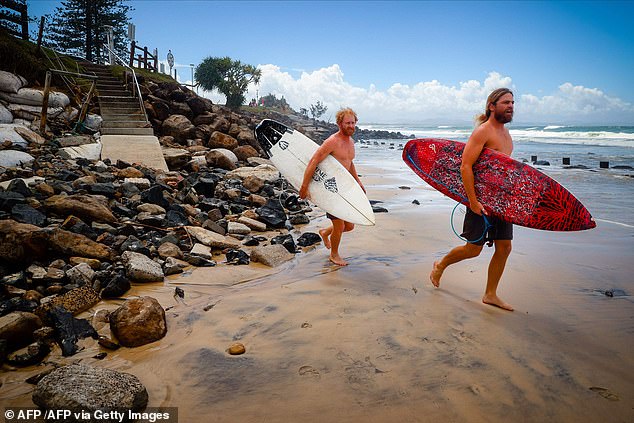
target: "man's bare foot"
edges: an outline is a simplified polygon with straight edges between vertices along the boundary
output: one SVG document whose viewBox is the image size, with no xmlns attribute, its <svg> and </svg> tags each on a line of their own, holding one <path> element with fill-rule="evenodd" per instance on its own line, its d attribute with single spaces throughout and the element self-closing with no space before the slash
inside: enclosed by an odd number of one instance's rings
<svg viewBox="0 0 634 423">
<path fill-rule="evenodd" d="M 340 257 L 339 255 L 334 256 L 333 258 L 332 254 L 329 258 L 330 261 L 335 264 L 341 266 L 347 266 L 348 264 L 348 262 L 347 262 Z"/>
<path fill-rule="evenodd" d="M 495 295 L 486 295 L 482 297 L 482 302 L 486 304 L 494 306 L 510 311 L 514 311 L 514 309 L 511 305 L 506 303 L 500 299 L 500 298 Z"/>
<path fill-rule="evenodd" d="M 327 235 L 328 231 L 327 227 L 326 229 L 323 229 L 319 230 L 319 234 L 323 241 L 326 248 L 329 249 L 331 248 L 331 244 L 329 236 Z"/>
<path fill-rule="evenodd" d="M 437 262 L 434 262 L 432 270 L 430 274 L 430 279 L 433 285 L 437 288 L 438 288 L 440 284 L 440 280 L 444 269 L 439 268 L 439 261 L 435 261 Z"/>
</svg>

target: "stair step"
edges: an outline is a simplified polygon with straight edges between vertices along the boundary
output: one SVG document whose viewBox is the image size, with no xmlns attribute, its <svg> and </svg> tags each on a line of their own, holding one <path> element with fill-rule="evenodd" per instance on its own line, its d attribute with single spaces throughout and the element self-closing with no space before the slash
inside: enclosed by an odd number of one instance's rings
<svg viewBox="0 0 634 423">
<path fill-rule="evenodd" d="M 106 81 L 102 80 L 98 80 L 97 82 L 97 86 L 100 87 L 121 87 L 125 86 L 123 82 L 117 79 L 118 80 L 111 80 L 113 81 L 108 80 Z"/>
<path fill-rule="evenodd" d="M 125 97 L 130 96 L 130 93 L 125 90 L 122 88 L 118 89 L 100 89 L 98 90 L 99 94 L 99 97 L 110 96 L 114 96 Z"/>
<path fill-rule="evenodd" d="M 101 128 L 101 135 L 154 135 L 153 128 Z"/>
<path fill-rule="evenodd" d="M 148 122 L 144 121 L 114 121 L 104 120 L 102 123 L 102 128 L 150 128 L 152 127 Z"/>
<path fill-rule="evenodd" d="M 101 111 L 102 116 L 107 116 L 111 120 L 125 120 L 131 118 L 136 118 L 145 119 L 145 115 L 138 109 L 128 112 L 122 112 L 118 110 L 111 110 Z"/>
<path fill-rule="evenodd" d="M 124 106 L 125 107 L 140 107 L 140 105 L 139 101 L 129 96 L 130 100 L 109 101 L 107 100 L 105 101 L 100 98 L 99 97 L 99 102 L 101 106 L 112 107 Z"/>
<path fill-rule="evenodd" d="M 131 103 L 129 104 L 100 104 L 100 108 L 102 112 L 110 112 L 111 114 L 115 114 L 119 111 L 121 111 L 121 114 L 127 114 L 131 112 L 138 111 L 142 110 L 138 103 Z"/>
</svg>

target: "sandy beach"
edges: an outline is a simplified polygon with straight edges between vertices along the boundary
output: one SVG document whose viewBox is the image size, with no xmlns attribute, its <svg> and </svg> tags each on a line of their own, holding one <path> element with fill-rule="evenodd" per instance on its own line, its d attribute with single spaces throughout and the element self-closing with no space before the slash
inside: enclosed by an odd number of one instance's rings
<svg viewBox="0 0 634 423">
<path fill-rule="evenodd" d="M 167 311 L 168 333 L 164 339 L 142 347 L 112 351 L 102 360 L 91 358 L 100 350 L 91 339 L 82 341 L 85 350 L 65 360 L 56 348 L 44 366 L 1 373 L 0 402 L 3 406 L 31 406 L 31 386 L 22 381 L 56 363 L 81 362 L 135 374 L 149 390 L 149 407 L 178 407 L 179 422 L 207 421 L 218 422 L 438 422 L 542 422 L 617 422 L 634 421 L 634 306 L 630 290 L 634 268 L 633 226 L 601 222 L 595 230 L 573 233 L 551 233 L 516 227 L 514 249 L 497 293 L 516 308 L 514 313 L 481 304 L 491 248 L 475 259 L 447 268 L 438 290 L 427 279 L 433 262 L 459 243 L 448 224 L 452 205 L 399 165 L 391 167 L 364 160 L 362 152 L 356 166 L 372 200 L 379 200 L 390 212 L 377 214 L 375 227 L 359 227 L 345 235 L 340 252 L 351 265 L 341 268 L 329 264 L 323 243 L 298 255 L 295 259 L 274 270 L 258 264 L 234 267 L 201 268 L 156 284 L 135 285 L 127 296 L 146 295 L 156 297 Z M 246 354 L 232 357 L 226 351 L 235 341 L 246 345 Z M 314 231 L 327 223 L 326 217 L 317 217 L 301 231 Z M 184 301 L 173 296 L 176 285 L 185 291 Z M 122 301 L 109 301 L 107 307 L 116 308 Z M 78 316 L 88 318 L 98 310 L 94 309 Z"/>
</svg>

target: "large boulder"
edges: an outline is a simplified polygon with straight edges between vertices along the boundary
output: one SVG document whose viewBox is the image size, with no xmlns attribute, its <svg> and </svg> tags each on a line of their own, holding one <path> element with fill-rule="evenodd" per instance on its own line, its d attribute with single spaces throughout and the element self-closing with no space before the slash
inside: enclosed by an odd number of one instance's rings
<svg viewBox="0 0 634 423">
<path fill-rule="evenodd" d="M 191 137 L 195 128 L 189 119 L 185 116 L 177 114 L 174 114 L 165 119 L 162 124 L 162 131 L 163 135 L 173 136 L 176 141 L 183 142 Z"/>
<path fill-rule="evenodd" d="M 14 131 L 18 134 L 25 140 L 29 143 L 43 145 L 47 140 L 35 132 L 26 127 L 20 126 L 19 125 L 14 127 Z"/>
<path fill-rule="evenodd" d="M 0 104 L 0 124 L 5 124 L 14 122 L 13 121 L 13 116 L 9 110 L 1 103 Z"/>
<path fill-rule="evenodd" d="M 110 248 L 103 244 L 93 241 L 85 236 L 58 228 L 42 228 L 29 224 L 19 223 L 14 220 L 0 220 L 0 259 L 9 262 L 22 262 L 36 260 L 42 258 L 51 250 L 68 255 L 94 258 L 109 261 L 113 259 L 114 253 Z"/>
<path fill-rule="evenodd" d="M 208 125 L 213 123 L 218 117 L 218 115 L 214 113 L 209 112 L 205 112 L 205 113 L 200 114 L 194 118 L 193 122 L 196 126 L 201 125 Z"/>
<path fill-rule="evenodd" d="M 0 98 L 10 103 L 34 106 L 42 106 L 44 98 L 44 94 L 43 90 L 31 88 L 21 88 L 15 93 L 11 93 L 0 91 Z M 70 100 L 66 94 L 59 92 L 49 91 L 48 107 L 58 108 L 64 108 L 70 104 Z"/>
<path fill-rule="evenodd" d="M 200 227 L 190 226 L 186 226 L 185 228 L 187 232 L 201 243 L 210 247 L 219 249 L 232 248 L 240 248 L 240 242 L 234 238 L 230 237 L 226 237 L 215 232 Z"/>
<path fill-rule="evenodd" d="M 255 148 L 250 145 L 243 145 L 234 149 L 233 152 L 238 158 L 240 161 L 244 161 L 246 162 L 249 158 L 254 157 L 259 157 L 259 153 L 258 152 Z"/>
<path fill-rule="evenodd" d="M 167 327 L 164 310 L 157 300 L 151 297 L 141 297 L 125 301 L 117 310 L 110 314 L 110 327 L 112 332 L 123 346 L 131 347 L 135 347 L 151 343 L 163 338 L 167 331 Z"/>
<path fill-rule="evenodd" d="M 213 103 L 208 99 L 201 97 L 196 96 L 189 99 L 186 102 L 195 116 L 202 114 L 212 109 Z"/>
<path fill-rule="evenodd" d="M 43 326 L 40 319 L 36 314 L 20 311 L 16 311 L 0 317 L 0 340 L 6 340 L 8 349 L 12 351 L 25 345 L 31 342 L 33 337 L 32 335 L 35 330 Z"/>
<path fill-rule="evenodd" d="M 146 408 L 148 401 L 148 392 L 136 376 L 104 368 L 88 366 L 84 364 L 74 364 L 53 370 L 39 381 L 32 395 L 33 402 L 43 409 L 56 410 L 68 410 L 81 414 L 85 412 L 90 418 L 72 420 L 78 422 L 91 422 L 95 421 L 92 417 L 97 410 L 130 410 L 138 413 Z M 118 418 L 114 417 L 110 419 L 99 419 L 100 422 L 109 423 L 119 422 Z"/>
<path fill-rule="evenodd" d="M 0 153 L 0 167 L 14 167 L 18 166 L 22 164 L 29 164 L 33 162 L 35 158 L 29 154 L 21 151 L 9 150 L 2 150 Z"/>
<path fill-rule="evenodd" d="M 26 139 L 24 139 L 16 129 L 21 125 L 19 125 L 8 123 L 0 123 L 0 145 L 6 141 L 12 142 L 11 144 L 23 147 L 27 147 L 28 143 Z"/>
<path fill-rule="evenodd" d="M 26 79 L 21 76 L 8 72 L 0 70 L 0 91 L 8 93 L 17 93 L 19 89 L 26 85 L 27 82 Z"/>
<path fill-rule="evenodd" d="M 227 133 L 229 130 L 231 126 L 231 122 L 228 120 L 223 116 L 220 116 L 211 123 L 210 124 L 215 131 L 218 131 L 223 133 Z"/>
<path fill-rule="evenodd" d="M 234 170 L 228 173 L 226 177 L 229 178 L 235 178 L 244 179 L 250 176 L 256 177 L 261 179 L 267 182 L 273 182 L 279 179 L 280 175 L 279 170 L 273 166 L 267 164 L 263 164 L 255 167 L 241 167 Z"/>
<path fill-rule="evenodd" d="M 5 261 L 8 263 L 20 263 L 33 260 L 42 256 L 46 253 L 48 248 L 46 238 L 46 234 L 38 227 L 34 225 L 19 223 L 13 220 L 0 220 L 0 261 Z"/>
<path fill-rule="evenodd" d="M 38 106 L 21 104 L 10 103 L 7 107 L 14 117 L 30 121 L 34 121 L 35 119 L 39 119 L 41 115 L 41 111 L 42 107 Z M 50 119 L 56 118 L 63 114 L 65 110 L 63 107 L 51 107 L 50 104 L 47 110 L 47 118 Z"/>
<path fill-rule="evenodd" d="M 122 259 L 125 265 L 127 277 L 136 282 L 154 282 L 163 281 L 164 275 L 160 264 L 152 260 L 143 254 L 131 251 L 125 251 L 122 255 Z"/>
<path fill-rule="evenodd" d="M 99 302 L 100 300 L 99 294 L 90 286 L 81 286 L 56 297 L 38 307 L 34 312 L 42 319 L 47 321 L 47 313 L 57 307 L 62 307 L 72 315 L 76 315 L 90 308 Z"/>
<path fill-rule="evenodd" d="M 191 157 L 191 153 L 185 149 L 169 148 L 163 148 L 162 153 L 168 167 L 171 170 L 179 169 L 185 165 L 190 161 Z"/>
<path fill-rule="evenodd" d="M 249 145 L 257 148 L 259 145 L 254 135 L 253 131 L 249 130 L 241 130 L 237 136 L 238 141 L 243 145 Z"/>
<path fill-rule="evenodd" d="M 45 239 L 48 245 L 51 250 L 71 256 L 76 256 L 99 259 L 99 260 L 110 261 L 115 257 L 114 251 L 109 247 L 101 243 L 92 240 L 84 235 L 57 228 L 52 229 L 43 229 L 46 235 Z"/>
<path fill-rule="evenodd" d="M 78 194 L 70 195 L 62 195 L 50 196 L 44 203 L 45 207 L 50 211 L 64 218 L 70 215 L 73 215 L 83 219 L 105 223 L 113 223 L 118 221 L 106 204 L 107 200 L 95 196 Z"/>
<path fill-rule="evenodd" d="M 194 115 L 191 110 L 187 103 L 175 101 L 170 103 L 169 111 L 171 115 L 180 115 L 184 116 L 191 121 L 193 119 Z"/>
<path fill-rule="evenodd" d="M 284 246 L 280 244 L 274 244 L 276 245 L 258 246 L 251 251 L 250 259 L 254 262 L 258 262 L 271 267 L 276 267 L 285 262 L 292 259 L 294 255 L 288 252 Z"/>
<path fill-rule="evenodd" d="M 207 146 L 210 148 L 222 148 L 227 149 L 232 151 L 239 146 L 238 141 L 233 137 L 229 135 L 223 133 L 219 131 L 214 131 L 210 136 Z"/>
<path fill-rule="evenodd" d="M 224 153 L 224 151 L 230 151 L 223 149 L 215 149 L 208 152 L 205 156 L 205 160 L 208 166 L 227 170 L 232 170 L 236 168 L 236 165 L 231 156 Z M 231 153 L 234 157 L 233 153 Z"/>
</svg>

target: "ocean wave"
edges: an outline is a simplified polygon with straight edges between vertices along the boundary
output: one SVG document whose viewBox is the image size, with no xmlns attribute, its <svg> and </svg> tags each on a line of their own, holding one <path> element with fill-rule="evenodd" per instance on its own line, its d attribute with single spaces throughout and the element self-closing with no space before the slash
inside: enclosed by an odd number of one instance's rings
<svg viewBox="0 0 634 423">
<path fill-rule="evenodd" d="M 561 125 L 533 126 L 510 126 L 509 130 L 514 140 L 521 141 L 529 141 L 547 143 L 596 145 L 634 148 L 634 127 L 580 126 Z M 459 141 L 466 141 L 473 131 L 473 127 L 442 125 L 425 125 L 372 124 L 360 126 L 364 129 L 383 130 L 398 132 L 409 135 L 413 135 L 417 138 L 444 138 Z"/>
<path fill-rule="evenodd" d="M 574 131 L 552 132 L 541 130 L 515 129 L 511 129 L 510 132 L 514 140 L 521 141 L 529 141 L 549 143 L 585 144 L 624 147 L 630 147 L 634 148 L 634 134 L 629 133 L 602 131 L 592 131 L 584 132 Z"/>
</svg>

